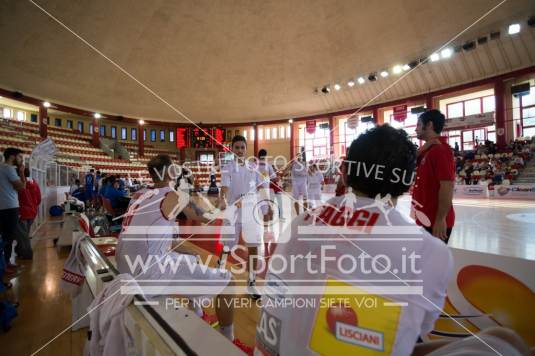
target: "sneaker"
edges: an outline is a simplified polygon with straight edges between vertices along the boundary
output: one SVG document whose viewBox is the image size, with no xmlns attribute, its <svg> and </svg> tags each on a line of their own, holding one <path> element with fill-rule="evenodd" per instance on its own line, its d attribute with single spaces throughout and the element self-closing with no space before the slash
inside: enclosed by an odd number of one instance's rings
<svg viewBox="0 0 535 356">
<path fill-rule="evenodd" d="M 261 296 L 256 288 L 255 283 L 254 281 L 250 281 L 248 282 L 247 291 L 248 293 L 253 300 L 257 300 L 261 298 Z"/>
<path fill-rule="evenodd" d="M 246 354 L 252 356 L 253 354 L 253 347 L 251 347 L 245 344 L 238 339 L 236 337 L 233 341 L 233 344 Z"/>
<path fill-rule="evenodd" d="M 207 323 L 212 327 L 214 328 L 218 326 L 219 324 L 218 320 L 217 315 L 210 315 L 203 311 L 203 315 L 202 315 L 201 319 Z"/>
</svg>

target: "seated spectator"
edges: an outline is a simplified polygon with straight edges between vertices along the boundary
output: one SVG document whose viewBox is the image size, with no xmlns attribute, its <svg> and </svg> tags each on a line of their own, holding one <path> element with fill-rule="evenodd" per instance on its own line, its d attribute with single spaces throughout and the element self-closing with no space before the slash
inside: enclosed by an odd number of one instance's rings
<svg viewBox="0 0 535 356">
<path fill-rule="evenodd" d="M 456 159 L 456 171 L 458 172 L 462 170 L 463 165 L 463 161 L 461 157 L 459 156 L 457 156 Z"/>
<path fill-rule="evenodd" d="M 106 196 L 106 192 L 110 185 L 110 180 L 114 177 L 112 176 L 104 178 L 100 181 L 102 181 L 102 186 L 99 191 L 99 195 L 102 196 Z"/>
<path fill-rule="evenodd" d="M 493 184 L 498 185 L 500 185 L 502 183 L 503 179 L 503 175 L 496 172 L 493 178 L 492 177 Z"/>
<path fill-rule="evenodd" d="M 125 191 L 125 186 L 126 184 L 124 178 L 120 176 L 117 176 L 116 180 L 119 182 L 119 190 L 124 191 Z"/>
<path fill-rule="evenodd" d="M 106 177 L 107 177 L 107 173 L 102 173 L 99 180 L 98 179 L 97 186 L 97 191 L 98 195 L 101 195 L 100 192 L 102 188 Z"/>
<path fill-rule="evenodd" d="M 480 172 L 479 170 L 474 170 L 472 174 L 472 183 L 473 185 L 477 185 L 481 177 Z"/>
<path fill-rule="evenodd" d="M 122 199 L 126 197 L 126 193 L 124 190 L 120 190 L 120 184 L 119 180 L 114 180 L 108 187 L 105 192 L 104 197 L 110 200 L 111 204 L 114 209 L 127 209 L 129 200 Z"/>
</svg>

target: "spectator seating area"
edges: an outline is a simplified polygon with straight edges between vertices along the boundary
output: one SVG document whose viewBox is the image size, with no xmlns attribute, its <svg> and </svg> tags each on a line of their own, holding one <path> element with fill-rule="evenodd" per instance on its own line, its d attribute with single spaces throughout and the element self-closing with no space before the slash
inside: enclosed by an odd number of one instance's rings
<svg viewBox="0 0 535 356">
<path fill-rule="evenodd" d="M 165 153 L 176 156 L 176 152 L 156 150 L 148 147 L 146 151 L 147 155 L 141 159 L 137 159 L 134 155 L 130 161 L 112 158 L 101 149 L 93 146 L 91 142 L 92 138 L 90 134 L 82 134 L 74 130 L 58 128 L 49 126 L 47 130 L 49 138 L 53 140 L 58 150 L 56 157 L 56 163 L 84 172 L 91 168 L 105 173 L 134 178 L 141 181 L 146 181 L 150 180 L 146 167 L 146 162 L 153 156 L 159 153 Z M 38 125 L 34 123 L 3 120 L 0 124 L 0 149 L 11 147 L 20 148 L 27 155 L 31 154 L 32 150 L 41 140 Z"/>
<path fill-rule="evenodd" d="M 474 185 L 479 184 L 483 185 L 494 184 L 503 184 L 505 185 L 514 184 L 532 157 L 535 151 L 535 142 L 530 138 L 521 138 L 512 142 L 504 149 L 498 149 L 493 142 L 487 141 L 485 144 L 478 147 L 473 151 L 456 154 L 457 184 L 463 184 Z"/>
</svg>

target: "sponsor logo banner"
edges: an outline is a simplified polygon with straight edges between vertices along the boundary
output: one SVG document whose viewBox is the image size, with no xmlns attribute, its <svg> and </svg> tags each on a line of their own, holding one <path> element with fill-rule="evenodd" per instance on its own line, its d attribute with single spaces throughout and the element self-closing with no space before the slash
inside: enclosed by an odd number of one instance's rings
<svg viewBox="0 0 535 356">
<path fill-rule="evenodd" d="M 349 295 L 326 293 L 322 295 L 320 305 L 317 311 L 309 342 L 310 349 L 320 354 L 327 354 L 348 355 L 352 354 L 365 355 L 377 355 L 377 352 L 391 354 L 398 330 L 401 311 L 401 305 L 377 294 L 366 294 L 366 290 L 329 277 L 325 285 L 326 289 L 342 286 L 355 289 L 354 294 Z M 343 303 L 335 301 L 346 301 Z"/>
<path fill-rule="evenodd" d="M 481 114 L 477 114 L 456 118 L 447 119 L 445 125 L 445 129 L 454 129 L 471 128 L 488 126 L 494 124 L 494 112 L 488 112 Z"/>
</svg>

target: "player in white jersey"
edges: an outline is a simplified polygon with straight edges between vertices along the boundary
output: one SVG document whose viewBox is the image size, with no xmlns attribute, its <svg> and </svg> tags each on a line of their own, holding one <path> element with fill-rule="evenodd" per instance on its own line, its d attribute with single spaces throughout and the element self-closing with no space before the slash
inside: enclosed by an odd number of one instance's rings
<svg viewBox="0 0 535 356">
<path fill-rule="evenodd" d="M 234 337 L 233 328 L 233 302 L 230 295 L 223 294 L 227 287 L 233 286 L 233 279 L 230 272 L 222 269 L 210 268 L 197 263 L 197 253 L 186 241 L 179 239 L 176 247 L 172 248 L 174 237 L 178 232 L 176 217 L 182 210 L 190 217 L 196 217 L 189 205 L 189 194 L 180 190 L 174 190 L 175 180 L 172 159 L 167 155 L 159 155 L 148 161 L 148 168 L 155 187 L 137 192 L 132 199 L 124 220 L 116 252 L 117 265 L 120 273 L 130 273 L 136 280 L 143 281 L 150 280 L 159 281 L 158 288 L 177 284 L 170 281 L 180 281 L 180 284 L 190 288 L 194 284 L 196 291 L 191 294 L 182 295 L 193 301 L 203 297 L 216 297 L 215 306 L 221 333 L 243 350 L 247 351 L 247 347 Z M 193 303 L 195 314 L 206 319 L 202 309 L 197 303 Z M 192 281 L 189 285 L 186 281 Z"/>
<path fill-rule="evenodd" d="M 291 171 L 292 191 L 292 196 L 295 200 L 294 205 L 297 215 L 300 213 L 300 205 L 299 200 L 303 198 L 303 208 L 305 211 L 308 207 L 307 201 L 308 197 L 307 182 L 308 170 L 303 155 L 305 154 L 303 153 L 297 155 L 296 159 L 288 165 L 284 171 L 286 175 L 289 169 Z"/>
<path fill-rule="evenodd" d="M 261 176 L 265 181 L 269 183 L 276 175 L 272 165 L 268 162 L 267 157 L 267 151 L 264 149 L 260 149 L 258 152 L 258 170 Z M 273 203 L 274 196 L 274 192 L 268 189 L 265 194 L 266 198 L 265 204 L 262 204 L 261 209 L 264 216 L 264 221 L 267 222 L 273 220 L 273 212 L 271 208 L 271 203 Z M 269 229 L 269 224 L 264 224 L 264 229 Z"/>
<path fill-rule="evenodd" d="M 313 163 L 315 164 L 310 165 L 307 180 L 308 188 L 308 200 L 311 206 L 311 208 L 315 208 L 321 205 L 321 201 L 322 187 L 324 183 L 324 177 L 322 173 L 318 168 L 317 164 Z"/>
<path fill-rule="evenodd" d="M 249 257 L 247 261 L 248 281 L 248 291 L 252 298 L 257 300 L 260 296 L 256 289 L 256 277 L 254 271 L 257 271 L 258 249 L 262 242 L 263 222 L 259 217 L 263 215 L 259 205 L 259 196 L 258 191 L 264 192 L 269 186 L 269 180 L 263 179 L 256 166 L 244 160 L 247 146 L 244 136 L 237 135 L 232 140 L 231 148 L 235 159 L 221 168 L 221 184 L 220 209 L 225 210 L 228 206 L 232 216 L 235 232 L 233 236 L 224 235 L 224 244 L 230 248 L 234 248 L 238 243 L 241 236 L 247 247 Z"/>
<path fill-rule="evenodd" d="M 416 151 L 407 134 L 388 125 L 384 125 L 368 131 L 357 138 L 350 147 L 346 163 L 346 181 L 356 196 L 351 206 L 343 205 L 344 196 L 335 197 L 319 208 L 316 220 L 310 212 L 298 216 L 289 229 L 289 243 L 280 243 L 271 258 L 266 280 L 266 292 L 262 299 L 263 307 L 257 329 L 255 354 L 274 355 L 358 355 L 379 354 L 410 355 L 419 336 L 432 330 L 435 321 L 441 313 L 448 283 L 453 270 L 451 253 L 445 245 L 418 226 L 394 207 L 397 197 L 409 189 L 399 177 L 404 173 L 410 176 L 415 168 Z"/>
</svg>

